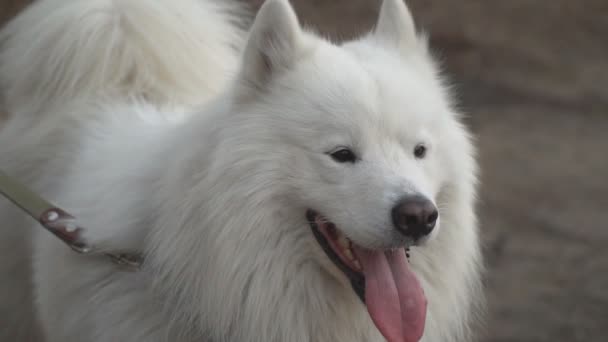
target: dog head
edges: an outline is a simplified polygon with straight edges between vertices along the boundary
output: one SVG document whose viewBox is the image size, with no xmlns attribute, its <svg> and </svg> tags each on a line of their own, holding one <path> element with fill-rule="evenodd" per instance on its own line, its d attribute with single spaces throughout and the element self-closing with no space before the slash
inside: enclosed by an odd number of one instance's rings
<svg viewBox="0 0 608 342">
<path fill-rule="evenodd" d="M 341 233 L 362 247 L 387 249 L 423 243 L 438 233 L 441 219 L 440 191 L 448 185 L 470 175 L 473 167 L 466 133 L 458 122 L 428 51 L 425 40 L 417 35 L 410 13 L 400 0 L 385 0 L 376 29 L 364 38 L 338 46 L 302 30 L 294 13 L 287 1 L 269 1 L 264 5 L 255 22 L 245 51 L 235 102 L 243 104 L 242 116 L 251 139 L 267 146 L 258 154 L 264 154 L 278 166 L 276 182 L 285 183 L 291 202 L 309 209 L 324 220 L 331 221 Z"/>
</svg>

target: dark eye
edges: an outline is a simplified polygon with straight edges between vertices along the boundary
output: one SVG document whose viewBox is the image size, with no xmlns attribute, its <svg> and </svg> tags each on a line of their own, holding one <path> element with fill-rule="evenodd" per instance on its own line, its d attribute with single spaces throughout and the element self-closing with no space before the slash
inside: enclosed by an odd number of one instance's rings
<svg viewBox="0 0 608 342">
<path fill-rule="evenodd" d="M 414 149 L 414 154 L 416 158 L 421 159 L 425 157 L 426 156 L 427 148 L 422 144 L 418 144 Z"/>
<path fill-rule="evenodd" d="M 349 149 L 345 148 L 342 148 L 334 152 L 331 152 L 330 155 L 334 161 L 341 163 L 347 163 L 345 162 L 355 163 L 357 159 L 356 155 Z"/>
</svg>

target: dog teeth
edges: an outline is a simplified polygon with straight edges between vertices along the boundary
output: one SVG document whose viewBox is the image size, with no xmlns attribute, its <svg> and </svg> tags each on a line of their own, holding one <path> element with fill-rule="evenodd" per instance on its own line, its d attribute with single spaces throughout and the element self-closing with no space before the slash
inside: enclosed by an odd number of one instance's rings
<svg viewBox="0 0 608 342">
<path fill-rule="evenodd" d="M 347 238 L 343 235 L 340 235 L 338 239 L 338 243 L 341 247 L 345 249 L 349 249 L 350 245 L 350 243 Z"/>
<path fill-rule="evenodd" d="M 344 254 L 349 260 L 356 270 L 361 270 L 361 266 L 359 262 L 355 257 L 353 252 L 351 248 L 349 248 L 344 250 Z M 351 246 L 353 245 L 351 244 L 350 244 Z"/>
<path fill-rule="evenodd" d="M 344 252 L 345 255 L 349 260 L 354 261 L 354 257 L 352 251 L 349 249 L 345 249 Z"/>
<path fill-rule="evenodd" d="M 336 241 L 339 248 L 344 257 L 358 270 L 361 270 L 361 266 L 359 262 L 355 257 L 354 253 L 352 249 L 353 245 L 351 241 L 343 234 L 332 225 L 330 228 L 334 228 L 333 231 L 337 236 L 332 235 L 331 237 Z"/>
</svg>

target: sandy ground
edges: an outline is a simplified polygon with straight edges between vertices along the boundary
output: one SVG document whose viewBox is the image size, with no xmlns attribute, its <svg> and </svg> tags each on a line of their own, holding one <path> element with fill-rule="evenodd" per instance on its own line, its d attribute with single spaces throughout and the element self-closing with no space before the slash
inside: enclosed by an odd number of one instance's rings
<svg viewBox="0 0 608 342">
<path fill-rule="evenodd" d="M 419 24 L 431 33 L 432 45 L 443 60 L 460 96 L 461 108 L 469 114 L 469 122 L 478 138 L 483 175 L 479 209 L 488 267 L 487 286 L 489 309 L 485 332 L 479 340 L 486 342 L 546 342 L 608 341 L 608 173 L 608 0 L 530 0 L 496 1 L 463 0 L 459 1 L 408 0 Z M 377 0 L 294 0 L 303 21 L 335 39 L 345 39 L 368 29 L 373 24 L 378 6 Z M 19 6 L 19 0 L 3 0 L 0 10 L 0 19 L 9 17 Z"/>
</svg>

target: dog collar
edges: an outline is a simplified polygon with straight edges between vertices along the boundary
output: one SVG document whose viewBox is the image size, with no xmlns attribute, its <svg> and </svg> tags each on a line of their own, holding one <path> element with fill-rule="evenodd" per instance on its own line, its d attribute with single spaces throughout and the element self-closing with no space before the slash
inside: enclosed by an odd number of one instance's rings
<svg viewBox="0 0 608 342">
<path fill-rule="evenodd" d="M 47 230 L 77 253 L 85 255 L 98 255 L 107 257 L 111 262 L 126 270 L 138 270 L 141 266 L 143 262 L 143 253 L 126 251 L 101 251 L 83 237 L 85 229 L 77 223 L 76 218 L 68 213 L 64 210 L 46 200 L 16 180 L 0 170 L 0 193 L 19 208 L 37 221 Z"/>
</svg>

